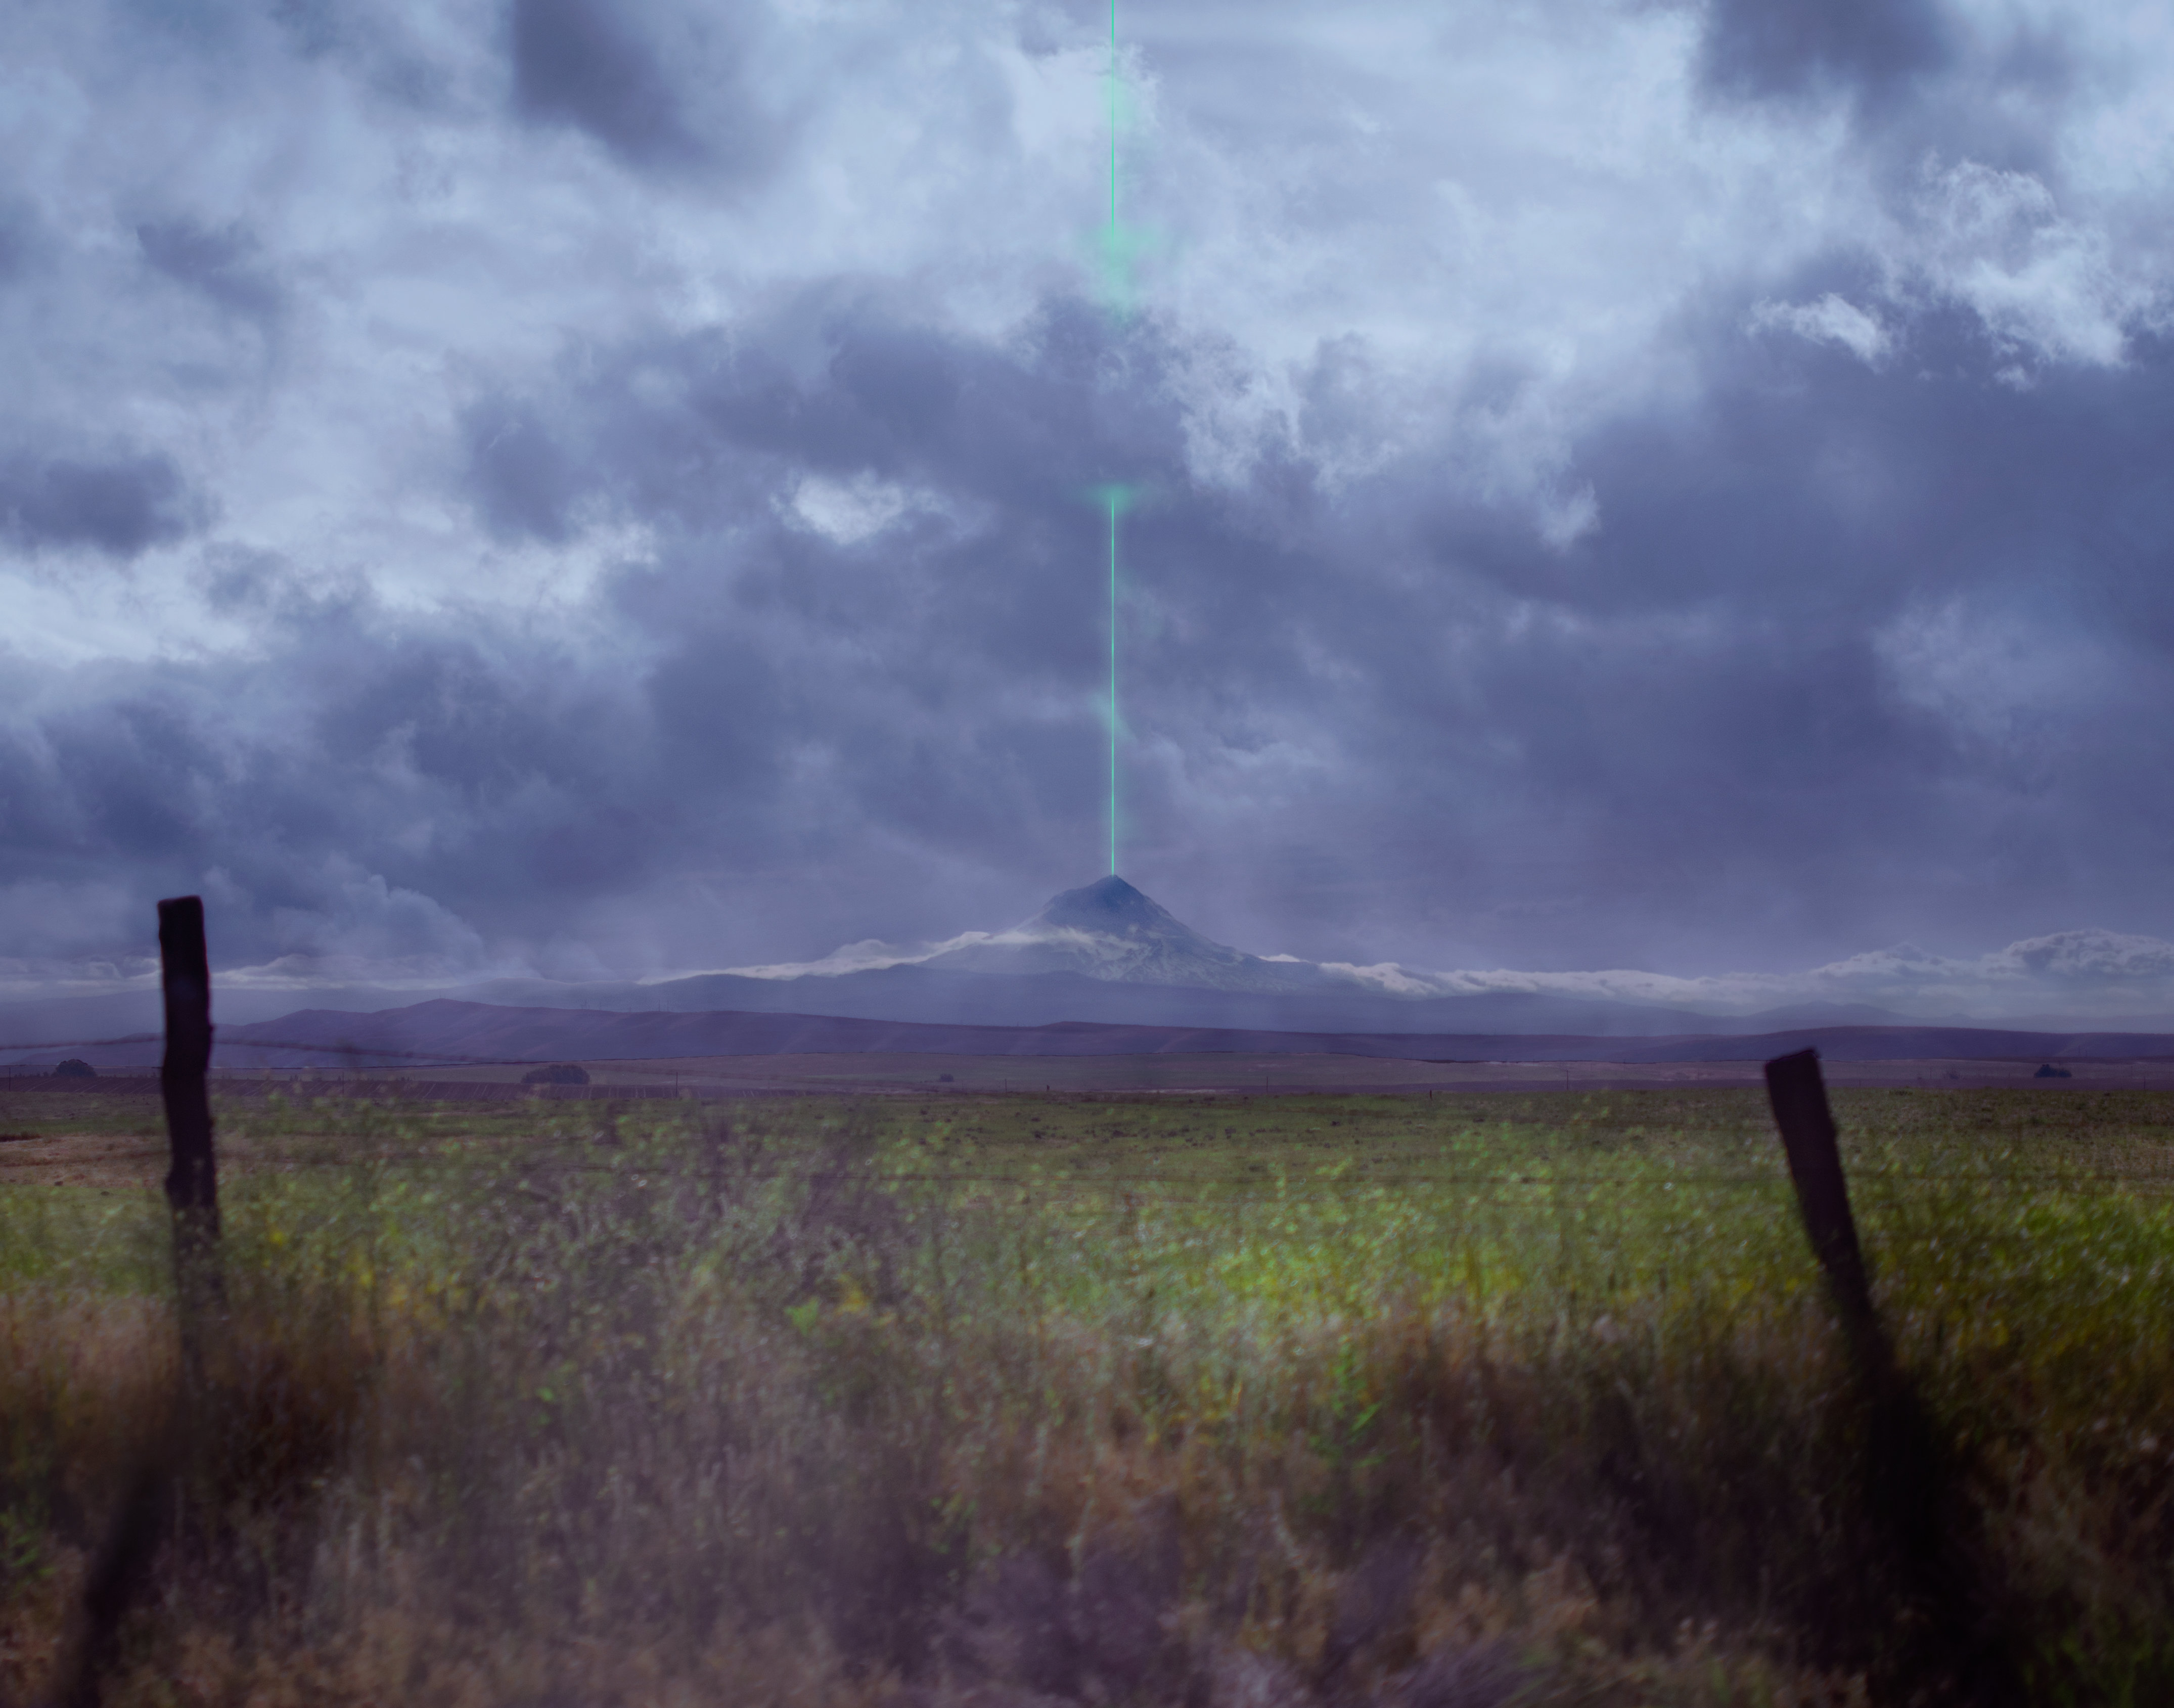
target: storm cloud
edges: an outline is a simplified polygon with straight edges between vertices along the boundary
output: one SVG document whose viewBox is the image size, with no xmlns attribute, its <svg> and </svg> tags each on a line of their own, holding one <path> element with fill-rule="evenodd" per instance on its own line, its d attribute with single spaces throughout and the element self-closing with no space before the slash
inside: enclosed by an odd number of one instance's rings
<svg viewBox="0 0 2174 1708">
<path fill-rule="evenodd" d="M 1711 87 L 1734 96 L 1756 99 L 1806 94 L 1839 85 L 1879 98 L 1898 84 L 1947 67 L 1954 51 L 1950 19 L 1936 0 L 1712 0 L 1701 48 L 1701 73 Z"/>
<path fill-rule="evenodd" d="M 21 13 L 0 27 L 26 146 L 0 150 L 0 329 L 23 390 L 0 459 L 0 569 L 11 608 L 0 686 L 0 951 L 27 980 L 127 963 L 158 895 L 204 892 L 222 963 L 318 965 L 425 979 L 524 968 L 575 977 L 813 959 L 841 943 L 1000 927 L 1100 870 L 1107 841 L 1106 484 L 1131 486 L 1120 576 L 1120 852 L 1128 877 L 1218 940 L 1345 963 L 1751 976 L 1830 967 L 1900 941 L 1950 982 L 2057 932 L 2168 938 L 2174 517 L 2162 461 L 2174 415 L 2165 228 L 2174 60 L 2082 8 L 2036 19 L 1931 4 L 1535 9 L 1172 6 L 1125 21 L 1121 180 L 1134 289 L 1113 307 L 1104 270 L 1106 15 L 1084 10 L 514 5 L 222 9 L 155 43 L 120 8 Z"/>
<path fill-rule="evenodd" d="M 86 548 L 111 557 L 132 558 L 155 544 L 176 540 L 189 531 L 189 496 L 173 461 L 163 454 L 152 452 L 102 458 L 40 457 L 26 454 L 0 463 L 0 532 L 19 549 L 35 553 L 44 548 Z"/>
</svg>

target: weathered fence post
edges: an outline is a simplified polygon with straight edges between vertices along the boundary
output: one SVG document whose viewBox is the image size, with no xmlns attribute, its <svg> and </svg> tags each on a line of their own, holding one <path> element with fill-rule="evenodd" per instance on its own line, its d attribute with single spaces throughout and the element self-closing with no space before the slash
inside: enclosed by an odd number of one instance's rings
<svg viewBox="0 0 2174 1708">
<path fill-rule="evenodd" d="M 176 1279 L 185 1346 L 193 1364 L 200 1350 L 197 1332 L 203 1311 L 223 1305 L 216 1167 L 206 1078 L 211 1051 L 210 984 L 201 900 L 192 895 L 158 902 L 165 1035 L 160 1084 L 170 1138 L 170 1163 L 165 1186 L 171 1214 Z"/>
<path fill-rule="evenodd" d="M 1892 1367 L 1892 1358 L 1872 1302 L 1868 1278 L 1853 1221 L 1834 1125 L 1815 1050 L 1808 1049 L 1766 1062 L 1763 1071 L 1805 1228 L 1863 1368 L 1868 1359 Z"/>
<path fill-rule="evenodd" d="M 1955 1473 L 1879 1317 L 1850 1205 L 1835 1128 L 1815 1050 L 1808 1049 L 1766 1062 L 1765 1077 L 1804 1225 L 1844 1325 L 1868 1409 L 1867 1489 L 1926 1625 L 1930 1663 L 1953 1676 L 1976 1705 L 2018 1702 L 2020 1695 L 1972 1515 L 1960 1497 Z"/>
<path fill-rule="evenodd" d="M 165 1031 L 160 1081 L 170 1139 L 170 1167 L 165 1184 L 170 1211 L 185 1387 L 181 1430 L 165 1440 L 138 1467 L 85 1580 L 81 1613 L 57 1663 L 51 1700 L 57 1708 L 99 1708 L 101 1674 L 111 1662 L 122 1623 L 148 1591 L 153 1566 L 174 1522 L 182 1473 L 207 1426 L 204 1322 L 224 1307 L 215 1160 L 206 1079 L 212 1044 L 208 967 L 201 900 L 192 895 L 157 903 Z"/>
</svg>

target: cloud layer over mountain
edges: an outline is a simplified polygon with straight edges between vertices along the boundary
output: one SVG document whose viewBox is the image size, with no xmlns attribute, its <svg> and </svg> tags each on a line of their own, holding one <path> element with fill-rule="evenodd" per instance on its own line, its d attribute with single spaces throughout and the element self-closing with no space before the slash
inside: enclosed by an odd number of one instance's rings
<svg viewBox="0 0 2174 1708">
<path fill-rule="evenodd" d="M 1658 968 L 1671 980 L 1763 976 L 1851 1001 L 1994 987 L 2126 992 L 2123 940 L 2174 937 L 2170 432 L 2174 34 L 2145 10 L 1923 0 L 1497 8 L 1179 3 L 1123 11 L 1128 314 L 1107 304 L 1102 12 L 1057 4 L 316 0 L 281 5 L 92 0 L 0 15 L 0 949 L 16 985 L 125 976 L 148 949 L 154 897 L 203 892 L 219 962 L 441 982 L 512 968 L 572 979 L 799 960 L 831 943 L 985 929 L 1097 873 L 1106 840 L 1102 482 L 1132 482 L 1122 595 L 1123 869 L 1213 939 L 1358 967 Z M 1903 938 L 1927 952 L 1843 959 Z"/>
<path fill-rule="evenodd" d="M 2052 933 L 1974 958 L 1944 957 L 1906 943 L 1799 971 L 1678 976 L 1631 970 L 1537 972 L 1502 969 L 1437 971 L 1387 961 L 1369 965 L 1257 958 L 1203 939 L 1143 895 L 1123 914 L 1078 905 L 1106 888 L 1130 889 L 1107 878 L 1090 889 L 1067 893 L 1033 917 L 998 932 L 972 932 L 938 943 L 900 947 L 870 939 L 845 946 L 819 960 L 724 970 L 736 975 L 791 983 L 806 992 L 795 1005 L 820 1013 L 826 979 L 901 965 L 1012 974 L 1061 970 L 1112 981 L 1261 992 L 1360 991 L 1404 999 L 1521 995 L 1664 1008 L 1722 1018 L 1803 1008 L 1848 1008 L 1906 1019 L 2067 1023 L 2140 1019 L 2174 1023 L 2174 942 L 2092 930 Z"/>
</svg>

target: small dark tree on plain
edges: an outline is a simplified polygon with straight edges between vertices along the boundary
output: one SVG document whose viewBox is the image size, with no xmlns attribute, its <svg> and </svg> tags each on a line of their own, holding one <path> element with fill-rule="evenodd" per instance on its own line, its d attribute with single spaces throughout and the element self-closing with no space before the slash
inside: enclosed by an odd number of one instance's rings
<svg viewBox="0 0 2174 1708">
<path fill-rule="evenodd" d="M 79 1058 L 68 1058 L 59 1062 L 53 1069 L 53 1077 L 74 1078 L 96 1078 L 96 1070 L 88 1062 Z"/>
<path fill-rule="evenodd" d="M 590 1083 L 590 1077 L 585 1069 L 576 1064 L 554 1063 L 532 1069 L 522 1076 L 522 1083 L 527 1084 L 555 1084 L 585 1085 Z"/>
</svg>

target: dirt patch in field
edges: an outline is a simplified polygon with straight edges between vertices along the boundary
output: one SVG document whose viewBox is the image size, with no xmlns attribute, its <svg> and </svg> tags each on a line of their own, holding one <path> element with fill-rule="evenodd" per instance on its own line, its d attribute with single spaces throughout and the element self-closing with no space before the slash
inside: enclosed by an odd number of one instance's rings
<svg viewBox="0 0 2174 1708">
<path fill-rule="evenodd" d="M 138 1190 L 160 1184 L 168 1164 L 168 1145 L 163 1138 L 150 1139 L 140 1135 L 77 1134 L 47 1137 L 17 1134 L 0 1145 L 0 1185 L 70 1186 L 105 1191 Z"/>
</svg>

